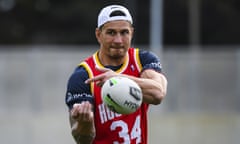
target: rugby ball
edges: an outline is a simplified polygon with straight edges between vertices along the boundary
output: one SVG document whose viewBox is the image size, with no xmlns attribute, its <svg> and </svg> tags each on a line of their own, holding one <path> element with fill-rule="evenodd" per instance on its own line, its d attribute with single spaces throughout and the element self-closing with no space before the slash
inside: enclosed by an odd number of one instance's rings
<svg viewBox="0 0 240 144">
<path fill-rule="evenodd" d="M 142 102 L 142 91 L 138 84 L 134 81 L 130 79 L 125 77 L 116 76 L 106 80 L 101 89 L 101 96 L 104 104 L 112 111 L 122 114 L 129 114 L 134 112 L 141 106 Z"/>
</svg>

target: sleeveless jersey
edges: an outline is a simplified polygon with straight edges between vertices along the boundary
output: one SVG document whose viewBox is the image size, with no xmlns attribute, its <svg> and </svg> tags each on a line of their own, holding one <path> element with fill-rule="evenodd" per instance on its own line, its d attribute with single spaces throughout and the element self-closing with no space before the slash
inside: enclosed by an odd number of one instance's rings
<svg viewBox="0 0 240 144">
<path fill-rule="evenodd" d="M 131 114 L 125 115 L 120 114 L 110 111 L 103 103 L 101 96 L 101 87 L 95 85 L 95 83 L 91 83 L 90 86 L 92 95 L 94 96 L 94 108 L 96 135 L 93 144 L 147 144 L 147 118 L 148 104 L 144 103 L 141 106 L 137 111 Z M 120 69 L 114 72 L 135 76 L 139 78 L 142 67 L 139 57 L 139 49 L 129 48 L 128 55 Z M 89 77 L 91 78 L 101 73 L 95 69 L 96 66 L 100 67 L 104 67 L 100 62 L 96 52 L 93 56 L 89 57 L 83 62 L 79 65 L 84 67 L 88 73 Z"/>
</svg>

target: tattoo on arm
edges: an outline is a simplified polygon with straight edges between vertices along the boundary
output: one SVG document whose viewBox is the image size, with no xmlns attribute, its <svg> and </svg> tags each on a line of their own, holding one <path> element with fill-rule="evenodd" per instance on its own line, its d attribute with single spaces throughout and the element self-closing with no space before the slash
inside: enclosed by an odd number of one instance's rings
<svg viewBox="0 0 240 144">
<path fill-rule="evenodd" d="M 73 135 L 74 138 L 77 143 L 78 144 L 91 144 L 95 136 L 93 135 Z"/>
<path fill-rule="evenodd" d="M 95 137 L 95 129 L 91 129 L 90 132 L 84 133 L 79 132 L 84 129 L 89 129 L 85 127 L 87 125 L 79 125 L 79 123 L 75 120 L 70 117 L 70 123 L 72 130 L 72 135 L 74 139 L 77 144 L 92 144 L 93 141 Z"/>
</svg>

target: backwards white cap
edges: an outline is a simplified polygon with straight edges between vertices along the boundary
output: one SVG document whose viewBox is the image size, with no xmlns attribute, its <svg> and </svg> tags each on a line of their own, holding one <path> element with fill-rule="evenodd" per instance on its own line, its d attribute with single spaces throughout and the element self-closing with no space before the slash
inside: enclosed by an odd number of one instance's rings
<svg viewBox="0 0 240 144">
<path fill-rule="evenodd" d="M 106 7 L 101 10 L 98 16 L 98 24 L 97 26 L 99 27 L 106 23 L 110 21 L 120 20 L 124 20 L 128 21 L 132 24 L 133 22 L 132 17 L 127 8 L 124 7 L 120 5 L 111 5 Z M 117 11 L 121 13 L 120 15 L 116 15 L 112 13 L 116 12 L 118 12 Z"/>
</svg>

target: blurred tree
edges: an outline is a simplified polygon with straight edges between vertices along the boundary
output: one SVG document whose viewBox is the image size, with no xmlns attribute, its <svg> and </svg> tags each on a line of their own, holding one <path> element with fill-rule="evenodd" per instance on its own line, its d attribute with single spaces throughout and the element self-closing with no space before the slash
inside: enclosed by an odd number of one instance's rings
<svg viewBox="0 0 240 144">
<path fill-rule="evenodd" d="M 92 43 L 95 39 L 94 32 L 96 25 L 96 21 L 97 13 L 99 6 L 93 0 L 89 0 L 86 2 L 75 0 L 70 0 L 66 2 L 65 0 L 18 0 L 12 9 L 8 11 L 4 11 L 0 8 L 0 16 L 1 20 L 0 27 L 0 43 L 5 44 L 57 44 L 55 43 L 64 44 L 72 44 L 80 42 L 83 43 Z"/>
<path fill-rule="evenodd" d="M 165 0 L 164 3 L 164 34 L 163 36 L 165 45 L 188 45 L 189 41 L 188 40 L 188 4 L 186 0 Z"/>
<path fill-rule="evenodd" d="M 240 24 L 240 18 L 239 20 L 240 14 L 240 1 L 238 0 L 220 0 L 222 1 L 216 0 L 204 0 L 203 2 L 202 15 L 202 44 L 205 45 L 229 45 L 240 44 L 239 38 L 240 32 L 239 26 Z"/>
<path fill-rule="evenodd" d="M 102 7 L 109 4 L 119 4 L 126 5 L 134 16 L 135 36 L 134 43 L 139 44 L 149 44 L 149 1 L 141 0 L 124 1 L 116 0 L 103 0 L 105 1 L 92 0 L 85 1 L 73 0 L 0 0 L 0 44 L 74 44 L 96 44 L 95 34 L 94 34 L 97 21 L 97 14 Z M 240 24 L 240 0 L 201 0 L 200 41 L 200 45 L 236 44 L 240 44 L 238 36 L 240 34 L 240 30 L 238 27 Z M 163 29 L 164 45 L 189 45 L 189 0 L 164 0 L 164 23 Z"/>
</svg>

